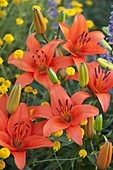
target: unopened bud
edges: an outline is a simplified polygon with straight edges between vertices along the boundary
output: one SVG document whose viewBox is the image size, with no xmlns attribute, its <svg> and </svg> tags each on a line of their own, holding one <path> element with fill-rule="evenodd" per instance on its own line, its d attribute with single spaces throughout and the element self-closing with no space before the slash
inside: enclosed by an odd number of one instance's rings
<svg viewBox="0 0 113 170">
<path fill-rule="evenodd" d="M 94 134 L 94 117 L 91 117 L 87 119 L 88 121 L 88 122 L 84 127 L 85 132 L 85 136 L 89 139 L 93 138 Z"/>
<path fill-rule="evenodd" d="M 106 27 L 102 27 L 103 32 L 107 35 L 108 35 L 108 28 Z"/>
<path fill-rule="evenodd" d="M 46 31 L 46 23 L 45 22 L 42 14 L 41 11 L 36 8 L 34 8 L 33 13 L 33 19 L 35 28 L 37 33 L 42 34 Z"/>
<path fill-rule="evenodd" d="M 55 72 L 50 68 L 48 70 L 48 75 L 52 83 L 55 84 L 59 83 L 58 77 L 57 76 Z"/>
<path fill-rule="evenodd" d="M 102 130 L 103 122 L 103 118 L 101 113 L 100 115 L 98 115 L 95 119 L 94 127 L 97 132 L 98 132 Z"/>
<path fill-rule="evenodd" d="M 11 91 L 6 104 L 6 109 L 10 115 L 11 114 L 14 113 L 18 107 L 20 101 L 21 93 L 21 85 L 19 84 L 15 84 L 12 90 Z"/>
<path fill-rule="evenodd" d="M 109 62 L 105 59 L 101 58 L 98 58 L 97 61 L 101 67 L 102 66 L 104 69 L 108 68 L 109 70 L 113 70 L 113 64 Z"/>
<path fill-rule="evenodd" d="M 86 86 L 88 84 L 89 80 L 88 69 L 86 65 L 86 64 L 81 62 L 80 66 L 78 71 L 79 83 L 82 88 Z"/>
<path fill-rule="evenodd" d="M 109 165 L 111 161 L 112 155 L 112 144 L 108 141 L 105 143 L 104 144 L 101 148 L 98 155 L 96 164 L 98 169 L 101 170 L 105 170 Z"/>
<path fill-rule="evenodd" d="M 101 42 L 104 48 L 105 48 L 110 51 L 112 51 L 112 49 L 110 45 L 108 44 L 106 40 L 102 39 Z"/>
<path fill-rule="evenodd" d="M 58 16 L 58 22 L 64 22 L 65 20 L 65 11 L 61 11 Z"/>
</svg>

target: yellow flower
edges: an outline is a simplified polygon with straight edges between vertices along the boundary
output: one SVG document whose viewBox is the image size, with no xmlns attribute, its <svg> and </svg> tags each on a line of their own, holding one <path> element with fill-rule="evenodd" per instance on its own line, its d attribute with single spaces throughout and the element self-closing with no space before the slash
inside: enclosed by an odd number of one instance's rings
<svg viewBox="0 0 113 170">
<path fill-rule="evenodd" d="M 7 158 L 10 156 L 10 150 L 7 148 L 1 148 L 0 151 L 0 158 L 6 159 Z"/>
<path fill-rule="evenodd" d="M 72 1 L 71 4 L 73 6 L 79 7 L 83 7 L 83 4 L 79 2 L 75 1 Z"/>
<path fill-rule="evenodd" d="M 65 12 L 67 16 L 74 16 L 76 14 L 76 10 L 73 8 L 69 8 L 71 9 L 66 9 Z"/>
<path fill-rule="evenodd" d="M 28 93 L 33 91 L 33 88 L 30 86 L 26 86 L 24 89 L 25 92 L 29 92 Z"/>
<path fill-rule="evenodd" d="M 43 102 L 42 101 L 41 106 L 46 105 L 50 106 L 51 105 L 47 102 Z"/>
<path fill-rule="evenodd" d="M 17 4 L 16 5 L 20 3 L 20 0 L 13 0 L 13 4 Z"/>
<path fill-rule="evenodd" d="M 1 56 L 0 59 L 0 64 L 1 66 L 4 61 Z"/>
<path fill-rule="evenodd" d="M 28 2 L 30 0 L 20 0 L 23 2 Z"/>
<path fill-rule="evenodd" d="M 1 85 L 0 88 L 0 93 L 5 94 L 8 90 L 6 86 L 5 85 Z"/>
<path fill-rule="evenodd" d="M 4 169 L 6 165 L 4 161 L 0 160 L 0 170 L 3 170 Z"/>
<path fill-rule="evenodd" d="M 14 53 L 14 58 L 17 59 L 21 59 L 23 56 L 23 51 L 21 50 L 16 50 Z"/>
<path fill-rule="evenodd" d="M 0 48 L 3 44 L 3 41 L 0 37 Z"/>
<path fill-rule="evenodd" d="M 7 80 L 6 80 L 1 84 L 4 85 L 8 88 L 11 86 L 11 81 Z"/>
<path fill-rule="evenodd" d="M 6 7 L 8 4 L 7 0 L 0 0 L 0 7 Z"/>
<path fill-rule="evenodd" d="M 0 83 L 2 83 L 6 80 L 5 79 L 4 77 L 0 77 Z"/>
<path fill-rule="evenodd" d="M 76 12 L 76 14 L 79 13 L 83 12 L 83 9 L 79 7 L 75 7 L 73 8 Z"/>
<path fill-rule="evenodd" d="M 20 75 L 21 74 L 15 74 L 15 78 L 17 79 Z"/>
<path fill-rule="evenodd" d="M 95 26 L 93 21 L 89 20 L 86 21 L 88 28 L 93 28 Z"/>
<path fill-rule="evenodd" d="M 83 128 L 81 128 L 82 134 L 82 139 L 84 136 L 85 132 Z"/>
<path fill-rule="evenodd" d="M 59 6 L 57 9 L 57 12 L 61 13 L 59 12 L 64 11 L 67 9 L 63 6 Z"/>
<path fill-rule="evenodd" d="M 33 5 L 35 6 L 32 6 L 32 10 L 34 10 L 34 8 L 40 10 L 41 10 L 41 7 L 37 5 Z"/>
<path fill-rule="evenodd" d="M 59 141 L 55 141 L 54 144 L 53 148 L 56 152 L 57 151 L 60 149 L 60 145 L 61 145 Z"/>
<path fill-rule="evenodd" d="M 0 18 L 4 17 L 6 14 L 7 13 L 3 10 L 0 10 Z"/>
<path fill-rule="evenodd" d="M 37 89 L 33 89 L 32 93 L 35 95 L 39 93 L 38 92 Z"/>
<path fill-rule="evenodd" d="M 48 23 L 48 19 L 44 17 L 44 22 L 47 24 Z"/>
<path fill-rule="evenodd" d="M 21 18 L 16 18 L 16 24 L 18 25 L 22 25 L 24 22 L 25 21 Z"/>
<path fill-rule="evenodd" d="M 66 133 L 66 137 L 70 142 L 71 140 L 71 139 L 69 135 L 67 134 L 69 133 Z"/>
<path fill-rule="evenodd" d="M 75 73 L 75 69 L 72 67 L 67 67 L 66 72 L 68 75 L 74 75 Z"/>
<path fill-rule="evenodd" d="M 57 0 L 57 4 L 61 4 L 62 0 Z"/>
<path fill-rule="evenodd" d="M 81 149 L 78 154 L 79 156 L 85 158 L 87 155 L 87 151 L 83 149 Z"/>
<path fill-rule="evenodd" d="M 53 135 L 51 136 L 58 137 L 62 136 L 63 132 L 63 130 L 60 130 L 51 134 Z"/>
<path fill-rule="evenodd" d="M 85 1 L 86 5 L 91 6 L 93 5 L 93 1 L 89 0 L 87 0 Z"/>
<path fill-rule="evenodd" d="M 32 116 L 35 109 L 33 107 L 30 111 L 30 116 Z"/>
<path fill-rule="evenodd" d="M 88 122 L 87 118 L 85 121 L 84 119 L 84 121 L 79 124 L 81 125 L 86 125 Z"/>
<path fill-rule="evenodd" d="M 14 40 L 14 38 L 12 34 L 6 34 L 3 39 L 4 40 L 5 40 L 7 44 L 11 44 Z"/>
</svg>

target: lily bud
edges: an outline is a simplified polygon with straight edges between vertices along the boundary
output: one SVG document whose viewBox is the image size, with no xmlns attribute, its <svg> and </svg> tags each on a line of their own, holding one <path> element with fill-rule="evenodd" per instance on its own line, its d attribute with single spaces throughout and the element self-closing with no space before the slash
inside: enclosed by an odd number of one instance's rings
<svg viewBox="0 0 113 170">
<path fill-rule="evenodd" d="M 82 88 L 86 86 L 88 84 L 89 80 L 88 69 L 86 65 L 86 64 L 81 62 L 78 72 L 78 75 L 79 83 Z"/>
<path fill-rule="evenodd" d="M 58 16 L 58 22 L 65 22 L 65 11 L 61 11 Z"/>
<path fill-rule="evenodd" d="M 33 14 L 33 19 L 35 28 L 37 33 L 42 34 L 46 31 L 46 24 L 44 20 L 43 16 L 39 9 L 35 8 L 34 7 Z"/>
<path fill-rule="evenodd" d="M 104 48 L 108 49 L 106 50 L 112 51 L 112 50 L 111 46 L 107 43 L 107 41 L 103 39 L 102 41 L 101 39 L 101 42 Z"/>
<path fill-rule="evenodd" d="M 6 104 L 6 109 L 10 115 L 11 114 L 14 113 L 18 107 L 20 101 L 21 93 L 21 85 L 19 84 L 15 84 L 12 90 L 11 91 Z"/>
<path fill-rule="evenodd" d="M 85 132 L 85 136 L 89 139 L 93 138 L 94 134 L 94 117 L 91 117 L 87 119 L 88 121 L 86 125 L 84 127 Z"/>
<path fill-rule="evenodd" d="M 101 67 L 102 66 L 104 69 L 107 68 L 110 70 L 113 70 L 113 64 L 109 62 L 105 59 L 101 58 L 98 58 L 97 61 Z"/>
<path fill-rule="evenodd" d="M 55 84 L 59 83 L 58 77 L 57 76 L 55 72 L 50 68 L 48 70 L 48 75 L 52 83 Z"/>
<path fill-rule="evenodd" d="M 102 129 L 103 123 L 103 119 L 102 114 L 101 114 L 97 116 L 95 120 L 94 127 L 97 132 L 101 131 Z"/>
<path fill-rule="evenodd" d="M 104 144 L 101 148 L 98 155 L 96 164 L 98 169 L 101 170 L 105 170 L 109 165 L 111 161 L 112 155 L 112 144 L 108 141 L 105 143 Z"/>
</svg>

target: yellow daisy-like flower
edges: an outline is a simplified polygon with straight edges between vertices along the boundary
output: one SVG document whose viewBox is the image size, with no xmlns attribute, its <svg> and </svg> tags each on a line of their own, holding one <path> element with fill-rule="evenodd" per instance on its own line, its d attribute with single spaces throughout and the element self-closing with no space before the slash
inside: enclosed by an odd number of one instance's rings
<svg viewBox="0 0 113 170">
<path fill-rule="evenodd" d="M 59 150 L 61 145 L 59 141 L 55 141 L 54 144 L 53 148 L 56 152 L 57 151 Z"/>
<path fill-rule="evenodd" d="M 1 84 L 4 85 L 8 88 L 11 86 L 11 81 L 10 80 L 6 80 Z"/>
<path fill-rule="evenodd" d="M 88 28 L 93 28 L 95 26 L 93 21 L 92 20 L 88 20 L 86 21 Z"/>
<path fill-rule="evenodd" d="M 44 17 L 45 18 L 43 18 L 45 23 L 47 24 L 48 23 L 48 19 Z"/>
<path fill-rule="evenodd" d="M 88 122 L 87 118 L 85 121 L 84 119 L 84 121 L 79 124 L 81 125 L 86 125 Z"/>
<path fill-rule="evenodd" d="M 32 6 L 32 10 L 35 9 L 41 10 L 41 7 L 37 5 L 33 5 L 35 6 Z"/>
<path fill-rule="evenodd" d="M 69 8 L 71 9 L 66 9 L 65 12 L 67 16 L 74 16 L 76 14 L 76 10 L 73 8 Z"/>
<path fill-rule="evenodd" d="M 82 134 L 82 139 L 84 136 L 85 132 L 83 128 L 81 128 Z"/>
<path fill-rule="evenodd" d="M 51 105 L 47 102 L 43 102 L 42 101 L 41 106 L 46 105 L 50 106 Z"/>
<path fill-rule="evenodd" d="M 92 6 L 93 5 L 93 1 L 89 0 L 86 0 L 85 2 L 87 6 Z"/>
<path fill-rule="evenodd" d="M 66 69 L 66 73 L 69 75 L 74 75 L 75 73 L 75 69 L 72 67 L 67 67 Z"/>
<path fill-rule="evenodd" d="M 87 155 L 87 151 L 85 149 L 81 149 L 78 154 L 79 156 L 85 158 Z"/>
<path fill-rule="evenodd" d="M 3 38 L 3 40 L 5 40 L 7 44 L 11 44 L 14 40 L 14 38 L 12 34 L 6 34 Z"/>
<path fill-rule="evenodd" d="M 0 160 L 0 170 L 3 170 L 4 169 L 6 165 L 4 161 Z"/>
<path fill-rule="evenodd" d="M 57 0 L 57 4 L 61 4 L 62 0 Z"/>
<path fill-rule="evenodd" d="M 0 151 L 0 158 L 6 159 L 7 158 L 10 156 L 10 150 L 7 148 L 1 148 Z"/>
<path fill-rule="evenodd" d="M 74 7 L 73 9 L 75 10 L 76 14 L 78 13 L 82 13 L 83 11 L 83 9 L 79 7 Z"/>
<path fill-rule="evenodd" d="M 29 92 L 28 93 L 33 91 L 33 88 L 30 86 L 26 86 L 24 89 L 25 92 Z"/>
<path fill-rule="evenodd" d="M 83 7 L 83 4 L 79 2 L 75 1 L 72 1 L 71 4 L 73 6 L 79 7 Z"/>
<path fill-rule="evenodd" d="M 23 56 L 23 51 L 21 50 L 16 50 L 14 53 L 14 58 L 17 59 L 21 59 Z"/>
<path fill-rule="evenodd" d="M 0 88 L 0 92 L 1 94 L 5 94 L 8 90 L 6 86 L 5 85 L 1 85 Z"/>
<path fill-rule="evenodd" d="M 63 6 L 59 6 L 57 9 L 57 12 L 61 13 L 59 12 L 64 11 L 67 9 Z"/>
<path fill-rule="evenodd" d="M 2 83 L 6 80 L 5 79 L 4 77 L 0 77 L 0 83 Z"/>
<path fill-rule="evenodd" d="M 25 21 L 21 18 L 16 18 L 16 24 L 18 25 L 22 25 L 24 22 Z"/>
<path fill-rule="evenodd" d="M 35 95 L 39 93 L 38 92 L 37 89 L 33 89 L 32 93 Z"/>
<path fill-rule="evenodd" d="M 33 114 L 35 109 L 33 107 L 30 111 L 30 116 L 34 115 Z"/>
<path fill-rule="evenodd" d="M 21 75 L 17 73 L 16 75 L 15 73 L 15 77 L 16 79 Z"/>
<path fill-rule="evenodd" d="M 0 0 L 0 7 L 6 7 L 8 4 L 7 0 Z"/>
<path fill-rule="evenodd" d="M 1 56 L 0 58 L 0 65 L 2 65 L 4 61 Z"/>
<path fill-rule="evenodd" d="M 0 18 L 3 18 L 6 14 L 7 13 L 3 10 L 0 10 Z"/>
<path fill-rule="evenodd" d="M 66 139 L 67 137 L 68 141 L 71 141 L 71 139 L 69 135 L 68 134 L 67 132 L 66 135 Z"/>
<path fill-rule="evenodd" d="M 51 136 L 58 137 L 62 136 L 63 132 L 63 130 L 60 130 L 51 134 L 53 135 Z"/>
<path fill-rule="evenodd" d="M 13 4 L 17 4 L 16 5 L 20 3 L 20 0 L 13 0 Z"/>
<path fill-rule="evenodd" d="M 0 48 L 3 44 L 3 41 L 0 37 Z"/>
</svg>

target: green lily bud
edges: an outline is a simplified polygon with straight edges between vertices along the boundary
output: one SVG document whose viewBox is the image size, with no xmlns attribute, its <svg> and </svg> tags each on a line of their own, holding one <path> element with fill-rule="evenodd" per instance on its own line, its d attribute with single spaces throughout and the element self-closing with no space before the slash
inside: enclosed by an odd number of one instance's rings
<svg viewBox="0 0 113 170">
<path fill-rule="evenodd" d="M 18 107 L 20 101 L 21 93 L 21 85 L 19 84 L 15 84 L 12 90 L 11 91 L 6 104 L 6 109 L 10 115 L 11 114 L 14 113 Z"/>
<path fill-rule="evenodd" d="M 102 66 L 104 69 L 107 68 L 110 70 L 113 70 L 113 64 L 109 62 L 105 59 L 101 58 L 98 58 L 97 61 L 101 67 Z"/>
<path fill-rule="evenodd" d="M 103 32 L 107 35 L 108 35 L 108 28 L 106 27 L 102 27 Z"/>
<path fill-rule="evenodd" d="M 106 50 L 112 51 L 112 50 L 111 46 L 107 43 L 107 41 L 103 39 L 102 41 L 101 39 L 101 42 L 104 48 L 108 49 Z"/>
<path fill-rule="evenodd" d="M 52 83 L 55 84 L 59 83 L 58 77 L 57 76 L 55 72 L 50 68 L 48 70 L 48 75 Z"/>
<path fill-rule="evenodd" d="M 41 11 L 36 8 L 34 8 L 33 13 L 33 19 L 35 28 L 37 33 L 42 34 L 46 31 L 46 24 L 43 17 L 42 13 L 40 12 Z"/>
<path fill-rule="evenodd" d="M 82 88 L 86 86 L 88 84 L 89 80 L 88 69 L 86 65 L 86 64 L 81 62 L 78 72 L 78 75 L 79 83 Z"/>
<path fill-rule="evenodd" d="M 87 119 L 88 121 L 88 122 L 84 127 L 85 132 L 85 136 L 89 139 L 93 138 L 94 134 L 94 117 L 91 117 Z"/>
<path fill-rule="evenodd" d="M 103 119 L 102 114 L 101 114 L 97 116 L 95 120 L 94 127 L 97 132 L 101 131 L 102 129 L 103 123 Z"/>
<path fill-rule="evenodd" d="M 61 11 L 58 16 L 58 22 L 64 22 L 65 20 L 65 11 Z"/>
</svg>

